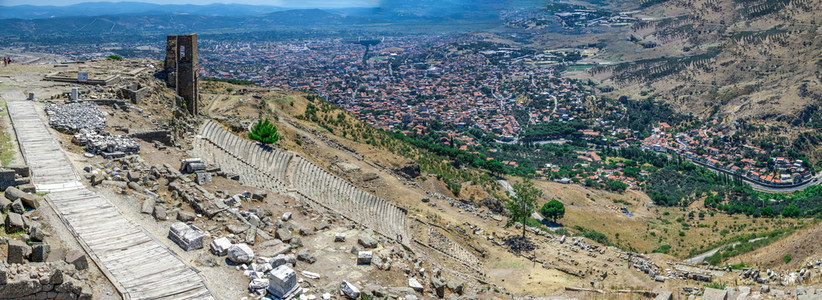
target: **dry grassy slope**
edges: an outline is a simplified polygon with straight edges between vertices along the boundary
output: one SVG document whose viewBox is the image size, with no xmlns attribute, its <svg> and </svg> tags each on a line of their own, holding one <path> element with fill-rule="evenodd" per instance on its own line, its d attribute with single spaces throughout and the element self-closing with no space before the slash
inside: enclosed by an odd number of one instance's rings
<svg viewBox="0 0 822 300">
<path fill-rule="evenodd" d="M 274 123 L 283 137 L 276 146 L 296 152 L 351 182 L 367 191 L 401 206 L 408 207 L 423 217 L 436 215 L 446 223 L 462 224 L 462 221 L 438 210 L 427 206 L 419 200 L 425 196 L 426 190 L 452 196 L 443 182 L 431 174 L 424 174 L 415 180 L 422 188 L 407 185 L 393 170 L 414 163 L 411 159 L 395 154 L 382 145 L 375 146 L 354 140 L 362 138 L 362 134 L 368 132 L 373 135 L 381 134 L 337 107 L 327 112 L 318 112 L 318 117 L 323 118 L 327 115 L 334 118 L 340 113 L 344 113 L 348 127 L 346 137 L 341 137 L 344 126 L 331 125 L 333 133 L 311 121 L 303 120 L 297 117 L 304 114 L 309 103 L 319 107 L 318 100 L 312 103 L 300 92 L 257 87 L 239 86 L 221 82 L 201 82 L 203 104 L 208 115 L 230 127 L 242 128 L 239 124 L 243 121 L 253 122 L 260 118 L 270 118 Z M 481 199 L 489 195 L 480 187 L 465 181 L 462 197 Z M 359 171 L 344 173 L 337 167 L 335 163 L 349 163 L 361 167 Z M 390 139 L 383 134 L 374 139 Z M 232 88 L 234 92 L 228 93 L 226 88 Z M 378 179 L 369 180 L 374 174 Z M 401 147 L 412 148 L 409 144 Z"/>
<path fill-rule="evenodd" d="M 623 44 L 608 48 L 609 56 L 627 62 L 650 58 L 689 56 L 708 52 L 711 48 L 720 47 L 721 52 L 715 57 L 698 64 L 691 64 L 666 76 L 643 79 L 642 73 L 660 73 L 666 69 L 662 64 L 643 65 L 629 71 L 593 73 L 594 77 L 603 83 L 619 87 L 612 96 L 631 95 L 638 99 L 641 91 L 651 91 L 684 112 L 689 112 L 702 116 L 710 116 L 715 106 L 732 121 L 736 119 L 763 119 L 798 124 L 797 113 L 807 105 L 820 102 L 822 91 L 817 64 L 822 58 L 822 38 L 818 24 L 822 24 L 822 15 L 815 13 L 822 10 L 822 0 L 784 1 L 788 4 L 772 13 L 756 17 L 746 16 L 744 9 L 767 3 L 777 3 L 783 1 L 750 1 L 743 4 L 728 0 L 677 0 L 646 8 L 646 14 L 662 13 L 662 18 L 645 26 L 635 25 L 630 33 L 644 40 L 655 41 L 661 45 L 652 49 L 644 49 L 638 45 L 627 48 Z M 678 22 L 670 22 L 680 16 L 684 16 Z M 692 49 L 686 52 L 682 48 L 687 46 Z M 619 74 L 627 77 L 619 79 Z"/>
<path fill-rule="evenodd" d="M 399 205 L 410 208 L 411 215 L 428 221 L 459 226 L 467 221 L 473 224 L 485 224 L 492 231 L 501 230 L 498 225 L 460 212 L 444 203 L 431 207 L 419 201 L 427 190 L 452 196 L 444 182 L 429 174 L 424 174 L 425 180 L 415 180 L 421 188 L 406 185 L 391 170 L 412 162 L 408 158 L 397 155 L 383 147 L 354 141 L 353 129 L 349 129 L 345 139 L 341 137 L 343 126 L 329 125 L 334 128 L 334 134 L 312 122 L 294 117 L 303 114 L 309 102 L 301 92 L 235 86 L 224 83 L 205 83 L 203 96 L 209 114 L 229 125 L 243 120 L 253 121 L 261 117 L 278 117 L 277 125 L 284 137 L 277 145 L 299 153 L 333 172 L 336 162 L 352 163 L 360 167 L 362 171 L 349 173 L 334 172 L 366 190 Z M 767 231 L 786 226 L 762 222 L 742 216 L 735 219 L 722 214 L 707 217 L 703 220 L 687 218 L 689 212 L 709 211 L 698 201 L 688 209 L 655 207 L 644 193 L 632 190 L 622 194 L 590 189 L 579 185 L 566 185 L 536 180 L 535 185 L 545 193 L 538 205 L 555 198 L 566 204 L 566 217 L 559 222 L 570 229 L 577 225 L 603 233 L 614 243 L 623 248 L 648 253 L 666 244 L 671 246 L 671 255 L 685 259 L 690 251 L 723 240 L 720 231 L 727 230 L 733 235 L 758 231 Z M 480 185 L 464 182 L 461 196 L 465 199 L 481 199 L 489 195 Z M 619 212 L 619 206 L 627 206 L 635 216 L 629 217 Z M 380 179 L 369 181 L 362 181 L 363 174 L 376 174 Z M 318 113 L 321 119 L 327 114 L 334 117 L 341 112 L 336 108 L 326 113 Z M 500 274 L 507 274 L 511 269 L 495 263 Z M 347 115 L 352 128 L 363 123 Z M 333 144 L 342 145 L 359 153 L 360 157 Z M 690 227 L 687 231 L 676 219 L 681 217 Z M 230 86 L 235 90 L 231 96 L 225 92 Z M 519 178 L 508 178 L 511 183 L 518 182 Z M 502 189 L 496 189 L 495 194 L 503 195 Z M 679 236 L 679 231 L 684 231 L 686 236 Z M 615 201 L 627 201 L 630 205 Z M 491 188 L 499 188 L 495 183 Z"/>
<path fill-rule="evenodd" d="M 822 224 L 817 222 L 777 242 L 748 253 L 735 257 L 727 262 L 732 263 L 739 263 L 743 262 L 750 265 L 774 269 L 782 269 L 797 270 L 805 266 L 807 262 L 814 262 L 822 258 L 822 244 L 819 243 L 819 236 L 822 235 Z M 791 254 L 791 261 L 786 264 L 782 258 L 787 254 Z"/>
<path fill-rule="evenodd" d="M 499 222 L 463 212 L 444 201 L 431 199 L 438 206 L 432 207 L 420 201 L 426 189 L 448 195 L 448 190 L 444 183 L 430 174 L 416 181 L 422 188 L 407 185 L 389 170 L 407 164 L 410 160 L 392 153 L 382 147 L 353 141 L 350 133 L 344 138 L 340 137 L 342 130 L 335 127 L 333 134 L 313 122 L 302 120 L 295 117 L 304 113 L 309 102 L 302 93 L 280 90 L 235 86 L 222 83 L 204 83 L 203 99 L 208 115 L 228 125 L 245 120 L 252 121 L 260 117 L 278 117 L 277 125 L 284 137 L 277 145 L 297 152 L 326 168 L 334 170 L 333 163 L 341 161 L 358 165 L 363 170 L 347 174 L 333 171 L 359 186 L 391 202 L 409 208 L 410 216 L 452 228 L 449 232 L 466 248 L 477 248 L 485 252 L 484 264 L 488 279 L 512 292 L 533 295 L 554 295 L 562 292 L 564 286 L 586 286 L 588 282 L 556 270 L 546 269 L 493 244 L 483 237 L 492 233 L 503 236 L 519 233 L 516 229 L 503 227 L 505 221 Z M 653 212 L 636 212 L 642 217 L 630 219 L 612 211 L 615 205 L 608 199 L 619 198 L 630 200 L 637 197 L 647 201 L 647 196 L 638 192 L 632 192 L 622 195 L 593 191 L 577 185 L 560 185 L 541 181 L 538 185 L 545 193 L 544 201 L 555 197 L 569 204 L 568 225 L 582 224 L 610 235 L 620 231 L 627 241 L 642 241 L 641 233 L 635 236 L 624 231 L 610 229 L 627 228 L 640 232 L 639 228 L 645 228 L 644 221 L 654 218 Z M 656 284 L 646 276 L 621 266 L 618 275 L 609 276 L 603 287 L 607 288 L 611 286 L 653 288 Z M 462 196 L 468 199 L 472 194 L 477 200 L 488 195 L 480 186 L 464 182 Z M 590 266 L 601 266 L 609 263 L 606 256 L 595 258 L 588 257 L 583 253 L 569 253 L 579 261 L 590 261 Z M 538 239 L 540 257 L 551 258 L 560 250 Z M 426 254 L 426 259 L 431 259 L 446 267 L 458 269 L 462 266 L 433 253 Z M 466 222 L 482 228 L 484 236 L 478 236 L 471 234 Z M 376 180 L 365 182 L 359 179 L 361 174 L 374 173 L 380 177 Z M 363 161 L 349 151 L 333 147 L 331 143 L 342 145 L 362 155 Z M 411 231 L 420 233 L 426 230 L 415 221 Z M 648 243 L 636 247 L 643 250 L 652 249 L 655 245 Z M 596 212 L 596 221 L 588 221 L 587 212 Z M 225 91 L 228 86 L 235 90 L 232 96 Z M 597 201 L 585 200 L 585 194 L 589 194 Z M 589 266 L 587 262 L 585 266 L 571 268 L 584 270 Z M 335 116 L 340 112 L 335 110 L 327 113 Z M 348 122 L 355 125 L 361 122 L 353 119 Z M 669 258 L 660 255 L 659 262 Z M 591 202 L 584 205 L 577 205 L 583 201 Z M 628 222 L 632 226 L 620 226 Z M 514 183 L 518 179 L 508 178 Z"/>
</svg>

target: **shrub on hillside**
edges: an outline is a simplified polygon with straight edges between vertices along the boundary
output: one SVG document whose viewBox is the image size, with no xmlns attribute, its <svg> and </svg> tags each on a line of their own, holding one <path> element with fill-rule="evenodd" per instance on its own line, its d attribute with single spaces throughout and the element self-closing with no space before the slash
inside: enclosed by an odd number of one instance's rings
<svg viewBox="0 0 822 300">
<path fill-rule="evenodd" d="M 281 138 L 277 131 L 277 129 L 267 118 L 258 120 L 256 124 L 252 128 L 248 135 L 250 139 L 258 141 L 264 144 L 271 144 L 276 142 Z"/>
</svg>

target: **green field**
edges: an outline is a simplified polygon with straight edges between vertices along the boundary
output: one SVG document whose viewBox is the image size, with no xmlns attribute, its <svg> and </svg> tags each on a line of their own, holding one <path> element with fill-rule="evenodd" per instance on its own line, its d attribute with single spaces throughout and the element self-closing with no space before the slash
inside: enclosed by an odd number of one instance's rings
<svg viewBox="0 0 822 300">
<path fill-rule="evenodd" d="M 593 65 L 570 65 L 572 66 L 568 66 L 568 71 L 580 71 L 593 67 Z"/>
</svg>

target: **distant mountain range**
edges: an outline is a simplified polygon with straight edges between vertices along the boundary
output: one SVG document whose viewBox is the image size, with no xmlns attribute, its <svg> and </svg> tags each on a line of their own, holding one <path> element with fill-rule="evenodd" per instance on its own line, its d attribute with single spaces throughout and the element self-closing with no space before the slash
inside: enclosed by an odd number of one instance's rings
<svg viewBox="0 0 822 300">
<path fill-rule="evenodd" d="M 287 10 L 292 10 L 296 8 L 261 5 L 230 4 L 220 3 L 201 5 L 186 4 L 182 5 L 159 4 L 136 2 L 86 2 L 67 6 L 40 6 L 34 5 L 0 6 L 0 19 L 20 19 L 29 20 L 74 17 L 105 16 L 183 15 L 214 16 L 257 16 Z M 378 7 L 364 8 L 355 7 L 348 8 L 324 9 L 329 11 L 345 15 L 359 16 L 390 15 L 394 17 L 443 17 L 447 16 L 456 17 L 463 16 L 494 15 L 503 9 L 527 7 L 544 7 L 547 0 L 416 0 L 411 1 L 403 0 L 381 0 Z"/>
<path fill-rule="evenodd" d="M 0 7 L 0 19 L 40 19 L 91 16 L 138 15 L 185 14 L 211 16 L 242 16 L 259 15 L 278 11 L 287 10 L 287 8 L 272 6 L 215 3 L 207 5 L 170 5 L 134 2 L 88 2 L 65 6 L 47 6 L 25 5 Z"/>
<path fill-rule="evenodd" d="M 67 36 L 82 36 L 87 39 L 96 36 L 118 37 L 156 35 L 184 32 L 196 32 L 210 34 L 279 30 L 283 28 L 308 28 L 314 32 L 325 31 L 334 26 L 341 27 L 345 30 L 358 30 L 350 25 L 365 25 L 371 30 L 381 30 L 391 32 L 406 32 L 410 30 L 432 30 L 425 25 L 438 25 L 438 32 L 447 31 L 474 30 L 493 27 L 498 23 L 501 11 L 514 8 L 543 8 L 546 0 L 381 0 L 379 7 L 319 9 L 298 9 L 270 6 L 234 4 L 186 5 L 167 5 L 132 2 L 93 2 L 64 6 L 38 6 L 28 5 L 0 7 L 0 28 L 4 28 L 4 33 L 0 34 L 0 40 L 58 41 Z"/>
</svg>

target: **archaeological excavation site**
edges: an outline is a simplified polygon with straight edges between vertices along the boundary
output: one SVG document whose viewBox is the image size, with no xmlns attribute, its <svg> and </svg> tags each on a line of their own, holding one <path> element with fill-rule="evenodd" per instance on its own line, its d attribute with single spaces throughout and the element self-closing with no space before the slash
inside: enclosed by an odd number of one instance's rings
<svg viewBox="0 0 822 300">
<path fill-rule="evenodd" d="M 748 266 L 743 270 L 686 262 L 661 253 L 645 253 L 598 240 L 595 235 L 576 235 L 509 222 L 511 216 L 503 208 L 507 183 L 488 192 L 478 187 L 480 178 L 465 177 L 461 192 L 454 193 L 450 180 L 421 170 L 417 160 L 428 159 L 422 151 L 372 127 L 318 96 L 296 91 L 198 77 L 197 34 L 167 36 L 164 62 L 150 59 L 98 59 L 81 62 L 11 65 L 0 74 L 3 132 L 0 210 L 4 222 L 0 235 L 0 299 L 668 299 L 721 299 L 745 299 L 749 297 L 819 297 L 813 288 L 796 285 L 821 274 L 820 260 L 790 272 Z M 567 200 L 569 214 L 611 215 L 610 210 L 579 203 L 596 199 L 629 197 L 556 183 L 544 197 Z M 273 143 L 250 138 L 262 120 L 275 125 L 277 138 Z M 635 210 L 638 219 L 650 215 L 653 208 L 644 207 Z M 464 171 L 449 164 L 443 170 Z"/>
</svg>

